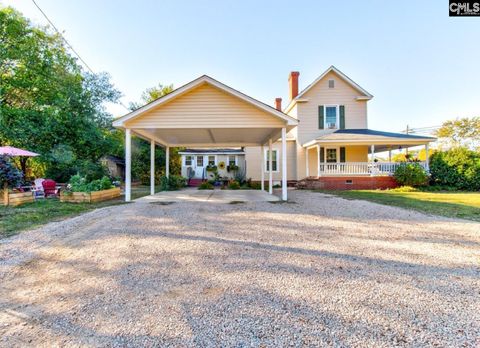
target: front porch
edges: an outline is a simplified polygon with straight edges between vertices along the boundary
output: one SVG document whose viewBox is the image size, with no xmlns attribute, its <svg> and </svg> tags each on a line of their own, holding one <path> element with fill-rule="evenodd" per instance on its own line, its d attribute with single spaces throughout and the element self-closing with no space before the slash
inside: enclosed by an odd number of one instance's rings
<svg viewBox="0 0 480 348">
<path fill-rule="evenodd" d="M 320 163 L 319 176 L 352 176 L 350 175 L 359 176 L 389 176 L 393 175 L 395 171 L 401 164 L 401 162 L 346 162 L 344 163 Z M 428 161 L 427 161 L 416 162 L 423 167 L 427 172 L 429 169 Z"/>
</svg>

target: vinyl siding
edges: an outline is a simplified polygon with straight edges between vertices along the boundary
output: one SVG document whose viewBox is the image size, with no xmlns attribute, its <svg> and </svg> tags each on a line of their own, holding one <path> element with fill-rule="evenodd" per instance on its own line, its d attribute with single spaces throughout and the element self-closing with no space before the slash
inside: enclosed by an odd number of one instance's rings
<svg viewBox="0 0 480 348">
<path fill-rule="evenodd" d="M 261 180 L 261 168 L 263 155 L 261 153 L 261 147 L 245 147 L 245 154 L 247 173 L 246 177 L 256 181 Z M 287 141 L 287 180 L 297 180 L 296 173 L 296 141 Z M 282 179 L 281 172 L 281 163 L 282 159 L 281 146 L 281 142 L 276 142 L 272 144 L 272 148 L 278 150 L 278 155 L 277 172 L 273 172 L 273 180 L 278 181 Z M 268 180 L 268 172 L 265 172 L 265 180 Z M 268 145 L 263 148 L 268 150 Z"/>
<path fill-rule="evenodd" d="M 346 148 L 346 162 L 367 162 L 368 160 L 368 146 L 345 146 Z"/>
<path fill-rule="evenodd" d="M 209 84 L 203 84 L 195 89 L 149 111 L 135 119 L 126 123 L 126 127 L 147 128 L 184 128 L 229 128 L 280 127 L 284 126 L 284 122 L 256 107 Z"/>
<path fill-rule="evenodd" d="M 298 139 L 301 145 L 316 138 L 325 133 L 332 132 L 332 130 L 322 130 L 318 129 L 318 105 L 345 105 L 345 128 L 350 129 L 356 129 L 367 128 L 367 114 L 366 101 L 357 101 L 355 98 L 361 94 L 344 81 L 334 72 L 330 72 L 320 81 L 307 92 L 302 98 L 309 100 L 306 102 L 298 102 L 296 113 L 299 121 L 298 132 Z M 335 88 L 331 89 L 327 87 L 329 78 L 335 80 Z"/>
</svg>

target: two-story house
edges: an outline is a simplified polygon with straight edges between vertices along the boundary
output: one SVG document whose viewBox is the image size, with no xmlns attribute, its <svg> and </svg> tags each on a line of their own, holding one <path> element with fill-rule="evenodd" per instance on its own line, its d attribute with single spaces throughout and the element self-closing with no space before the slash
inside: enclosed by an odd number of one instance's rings
<svg viewBox="0 0 480 348">
<path fill-rule="evenodd" d="M 286 107 L 282 109 L 282 99 L 276 98 L 274 107 L 263 103 L 206 75 L 200 77 L 166 95 L 114 121 L 114 126 L 126 130 L 126 199 L 129 201 L 131 161 L 131 133 L 150 141 L 152 151 L 157 144 L 166 148 L 166 175 L 169 173 L 169 147 L 187 147 L 182 153 L 182 175 L 190 175 L 199 180 L 208 179 L 207 169 L 212 166 L 224 168 L 224 176 L 233 175 L 227 168 L 236 168 L 244 172 L 247 178 L 264 183 L 281 184 L 283 200 L 287 197 L 287 181 L 309 187 L 344 189 L 353 188 L 376 188 L 391 187 L 395 185 L 392 175 L 398 163 L 391 162 L 391 151 L 398 149 L 405 150 L 409 147 L 423 145 L 427 147 L 436 138 L 372 130 L 368 128 L 367 104 L 373 96 L 336 68 L 332 66 L 301 91 L 299 87 L 299 72 L 292 72 L 289 76 L 289 99 Z M 380 152 L 389 154 L 388 161 L 377 161 L 375 154 Z M 153 155 L 151 159 L 152 177 L 152 193 L 154 192 L 153 177 L 155 163 Z M 421 164 L 428 170 L 428 161 Z"/>
</svg>

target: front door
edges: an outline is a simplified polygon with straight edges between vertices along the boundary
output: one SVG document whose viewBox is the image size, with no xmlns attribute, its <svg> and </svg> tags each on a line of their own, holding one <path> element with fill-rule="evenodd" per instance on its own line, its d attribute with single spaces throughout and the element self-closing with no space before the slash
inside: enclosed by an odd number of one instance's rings
<svg viewBox="0 0 480 348">
<path fill-rule="evenodd" d="M 202 178 L 203 180 L 205 166 L 204 165 L 204 156 L 202 155 L 197 155 L 195 161 L 195 166 L 196 164 L 195 171 L 195 177 L 198 178 Z"/>
</svg>

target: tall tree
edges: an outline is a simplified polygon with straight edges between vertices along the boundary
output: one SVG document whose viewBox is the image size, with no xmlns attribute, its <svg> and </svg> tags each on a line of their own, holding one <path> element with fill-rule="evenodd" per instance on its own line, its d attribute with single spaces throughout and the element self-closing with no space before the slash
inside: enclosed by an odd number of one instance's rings
<svg viewBox="0 0 480 348">
<path fill-rule="evenodd" d="M 480 143 L 480 117 L 473 117 L 471 118 L 461 118 L 444 122 L 441 128 L 437 131 L 437 135 L 440 140 L 450 146 L 456 147 L 463 146 L 469 147 L 471 149 L 479 149 Z"/>
<path fill-rule="evenodd" d="M 109 76 L 105 73 L 95 74 L 87 73 L 68 52 L 62 39 L 59 35 L 51 33 L 48 28 L 34 26 L 17 11 L 9 7 L 0 9 L 0 83 L 0 142 L 27 149 L 40 153 L 44 161 L 53 161 L 51 153 L 60 146 L 68 147 L 78 159 L 96 161 L 113 144 L 108 140 L 112 117 L 104 109 L 104 102 L 116 102 L 120 94 L 111 84 Z M 26 160 L 21 160 L 22 169 L 25 170 Z"/>
<path fill-rule="evenodd" d="M 168 85 L 164 85 L 160 83 L 158 85 L 147 89 L 142 93 L 140 102 L 131 102 L 129 106 L 132 111 L 139 108 L 146 104 L 147 104 L 163 96 L 168 94 L 174 90 L 173 84 Z"/>
</svg>

